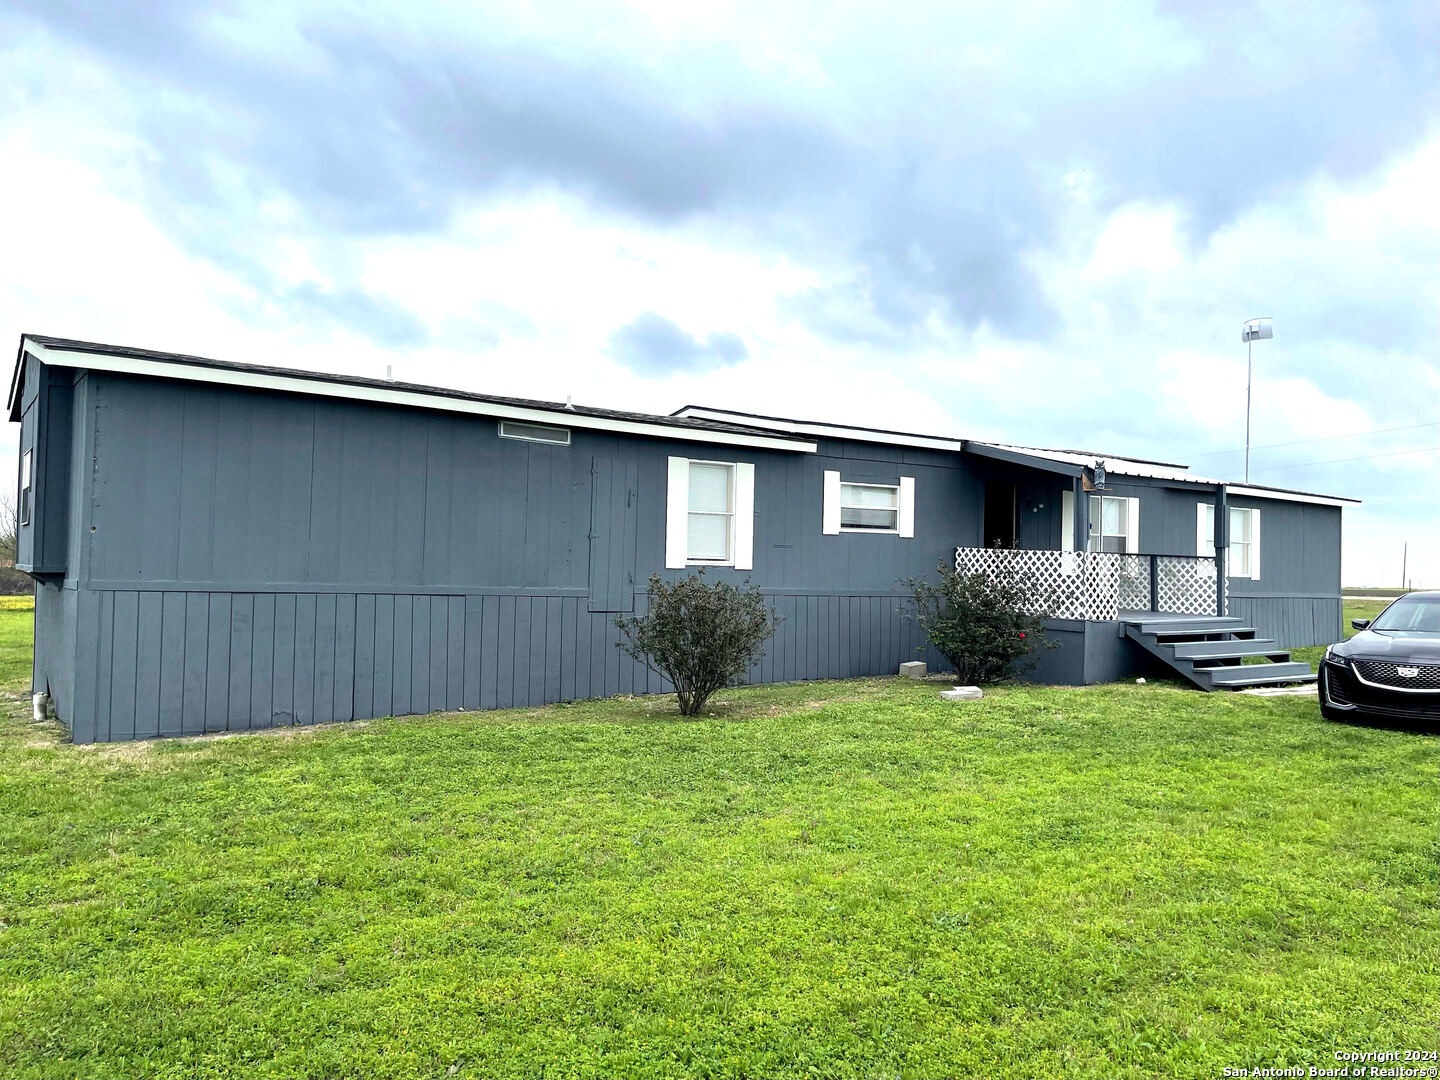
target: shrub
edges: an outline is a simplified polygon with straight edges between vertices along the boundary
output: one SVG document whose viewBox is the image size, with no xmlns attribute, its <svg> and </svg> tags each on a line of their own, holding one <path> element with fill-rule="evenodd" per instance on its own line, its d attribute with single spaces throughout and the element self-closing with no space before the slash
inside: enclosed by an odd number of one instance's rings
<svg viewBox="0 0 1440 1080">
<path fill-rule="evenodd" d="M 961 683 L 979 685 L 999 682 L 1034 667 L 1034 651 L 1056 646 L 1044 638 L 1044 617 L 1028 613 L 1042 605 L 1037 584 L 1022 574 L 961 573 L 942 561 L 938 584 L 919 577 L 902 582 L 912 592 L 913 614 L 938 652 L 953 664 Z"/>
<path fill-rule="evenodd" d="M 617 643 L 626 653 L 664 676 L 675 686 L 682 715 L 694 716 L 715 691 L 737 683 L 750 665 L 763 656 L 763 645 L 782 621 L 766 608 L 760 590 L 747 582 L 741 588 L 724 582 L 706 583 L 703 568 L 693 575 L 670 583 L 652 574 L 647 590 L 648 610 L 643 618 L 616 616 L 614 622 L 626 639 Z"/>
</svg>

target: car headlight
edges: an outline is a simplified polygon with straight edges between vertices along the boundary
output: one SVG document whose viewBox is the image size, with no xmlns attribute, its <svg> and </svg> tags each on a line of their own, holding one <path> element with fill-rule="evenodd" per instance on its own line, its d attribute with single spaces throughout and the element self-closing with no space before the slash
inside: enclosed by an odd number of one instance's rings
<svg viewBox="0 0 1440 1080">
<path fill-rule="evenodd" d="M 1335 646 L 1333 644 L 1326 647 L 1323 657 L 1324 661 L 1343 668 L 1348 666 L 1348 659 L 1341 655 L 1334 653 Z"/>
</svg>

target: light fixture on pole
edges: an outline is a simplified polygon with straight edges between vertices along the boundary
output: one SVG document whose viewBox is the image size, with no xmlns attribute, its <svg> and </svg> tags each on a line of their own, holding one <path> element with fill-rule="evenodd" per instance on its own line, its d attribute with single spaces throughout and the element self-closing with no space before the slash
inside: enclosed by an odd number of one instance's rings
<svg viewBox="0 0 1440 1080">
<path fill-rule="evenodd" d="M 1242 341 L 1247 344 L 1247 388 L 1246 411 L 1245 480 L 1248 485 L 1250 449 L 1252 369 L 1251 358 L 1251 343 L 1255 340 L 1273 339 L 1273 321 L 1269 316 L 1245 321 L 1242 330 Z"/>
</svg>

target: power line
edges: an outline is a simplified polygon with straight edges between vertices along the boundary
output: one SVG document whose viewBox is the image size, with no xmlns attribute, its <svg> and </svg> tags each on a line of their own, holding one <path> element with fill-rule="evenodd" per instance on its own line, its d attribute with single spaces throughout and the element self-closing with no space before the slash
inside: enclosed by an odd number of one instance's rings
<svg viewBox="0 0 1440 1080">
<path fill-rule="evenodd" d="M 1252 450 L 1258 449 L 1277 448 L 1339 440 L 1377 434 L 1440 427 L 1440 423 L 1427 423 L 1383 429 L 1375 429 L 1344 435 L 1333 436 L 1260 446 L 1251 446 Z M 1243 452 L 1243 447 L 1230 450 L 1222 450 L 1199 453 L 1183 453 L 1177 456 L 1181 458 L 1203 458 Z"/>
<path fill-rule="evenodd" d="M 1323 465 L 1369 460 L 1411 454 L 1427 453 L 1440 451 L 1440 446 L 1423 447 L 1342 459 L 1336 459 L 1270 468 L 1256 471 L 1263 472 L 1277 472 L 1316 467 Z"/>
</svg>

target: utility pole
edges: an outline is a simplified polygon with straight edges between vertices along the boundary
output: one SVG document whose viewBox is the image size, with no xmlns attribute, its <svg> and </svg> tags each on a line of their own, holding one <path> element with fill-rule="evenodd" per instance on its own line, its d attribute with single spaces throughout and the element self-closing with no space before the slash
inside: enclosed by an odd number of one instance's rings
<svg viewBox="0 0 1440 1080">
<path fill-rule="evenodd" d="M 1407 587 L 1408 561 L 1408 540 L 1402 545 L 1402 573 L 1401 588 L 1403 592 Z"/>
<path fill-rule="evenodd" d="M 1244 479 L 1248 485 L 1249 474 L 1251 422 L 1252 370 L 1251 352 L 1253 340 L 1273 339 L 1273 321 L 1269 316 L 1246 321 L 1242 328 L 1242 341 L 1247 344 L 1247 383 L 1245 456 Z"/>
</svg>

